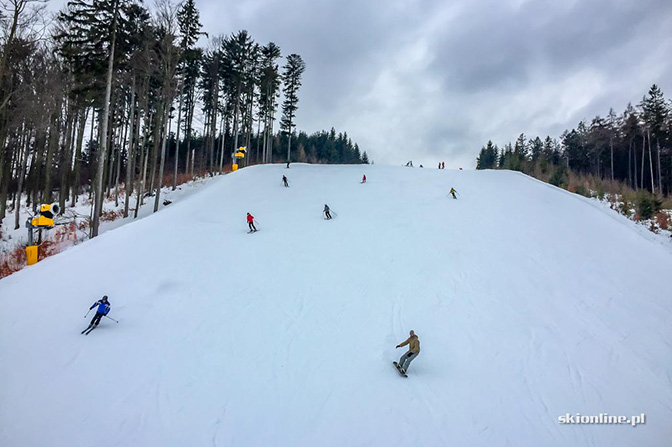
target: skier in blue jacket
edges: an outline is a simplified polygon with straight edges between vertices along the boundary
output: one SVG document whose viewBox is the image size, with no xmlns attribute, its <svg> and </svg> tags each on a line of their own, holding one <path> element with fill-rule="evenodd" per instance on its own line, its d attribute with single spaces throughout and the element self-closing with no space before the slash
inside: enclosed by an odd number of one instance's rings
<svg viewBox="0 0 672 447">
<path fill-rule="evenodd" d="M 102 297 L 102 299 L 97 301 L 91 306 L 89 310 L 91 310 L 97 306 L 96 314 L 94 316 L 89 326 L 89 328 L 93 327 L 98 325 L 103 316 L 108 314 L 111 306 L 106 295 Z"/>
</svg>

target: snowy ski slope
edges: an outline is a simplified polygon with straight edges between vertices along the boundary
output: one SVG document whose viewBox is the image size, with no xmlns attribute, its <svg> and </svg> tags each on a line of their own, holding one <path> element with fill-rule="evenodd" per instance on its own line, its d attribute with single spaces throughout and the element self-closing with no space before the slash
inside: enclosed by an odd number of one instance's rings
<svg viewBox="0 0 672 447">
<path fill-rule="evenodd" d="M 209 446 L 669 446 L 672 441 L 672 253 L 618 214 L 598 209 L 587 200 L 516 173 L 497 171 L 458 171 L 376 166 L 307 166 L 256 166 L 219 178 L 188 199 L 147 218 L 109 232 L 0 281 L 0 447 Z M 645 425 L 560 425 L 557 417 L 567 414 L 647 415 Z M 422 351 L 404 380 L 391 365 L 405 350 L 394 348 L 412 329 L 420 336 Z M 92 316 L 82 319 L 89 306 L 104 294 L 109 295 L 114 321 L 107 319 L 88 336 L 79 335 Z M 249 211 L 258 219 L 261 232 L 246 235 L 245 213 Z M 326 202 L 339 216 L 326 222 L 320 212 Z M 461 194 L 458 201 L 445 197 L 451 185 Z M 291 188 L 282 187 L 281 174 L 288 175 Z M 358 183 L 365 172 L 369 182 Z"/>
</svg>

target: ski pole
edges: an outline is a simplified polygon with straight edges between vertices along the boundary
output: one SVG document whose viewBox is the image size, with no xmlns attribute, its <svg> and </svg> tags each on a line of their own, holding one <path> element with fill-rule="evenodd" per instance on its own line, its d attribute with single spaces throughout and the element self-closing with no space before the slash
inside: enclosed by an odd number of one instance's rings
<svg viewBox="0 0 672 447">
<path fill-rule="evenodd" d="M 112 318 L 106 315 L 104 315 L 105 317 L 114 321 L 117 323 L 119 323 L 119 321 Z"/>
<path fill-rule="evenodd" d="M 90 308 L 87 312 L 87 313 L 84 318 L 87 318 L 88 314 L 89 314 L 91 309 Z"/>
</svg>

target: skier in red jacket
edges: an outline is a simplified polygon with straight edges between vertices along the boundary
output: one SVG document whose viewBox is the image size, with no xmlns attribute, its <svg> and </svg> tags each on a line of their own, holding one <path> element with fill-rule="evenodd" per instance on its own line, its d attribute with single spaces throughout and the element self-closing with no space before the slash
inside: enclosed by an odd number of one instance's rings
<svg viewBox="0 0 672 447">
<path fill-rule="evenodd" d="M 366 183 L 366 175 L 363 175 L 363 177 L 361 183 Z"/>
<path fill-rule="evenodd" d="M 257 231 L 257 230 L 254 224 L 254 218 L 248 211 L 247 216 L 247 222 L 250 229 L 250 232 L 254 232 Z"/>
</svg>

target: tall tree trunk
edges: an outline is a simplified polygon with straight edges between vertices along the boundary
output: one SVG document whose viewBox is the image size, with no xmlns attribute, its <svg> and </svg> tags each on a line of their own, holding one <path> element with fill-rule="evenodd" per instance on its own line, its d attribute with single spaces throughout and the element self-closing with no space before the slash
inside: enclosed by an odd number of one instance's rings
<svg viewBox="0 0 672 447">
<path fill-rule="evenodd" d="M 645 159 L 646 145 L 646 141 L 645 139 L 646 135 L 643 131 L 642 134 L 642 157 L 641 170 L 640 183 L 641 181 L 640 189 L 644 189 L 644 173 Z"/>
<path fill-rule="evenodd" d="M 137 189 L 137 196 L 136 207 L 134 213 L 134 218 L 137 218 L 140 207 L 144 202 L 144 193 L 146 181 L 149 153 L 148 139 L 151 126 L 154 119 L 154 115 L 148 113 L 145 119 L 145 134 L 141 148 L 140 156 L 143 162 L 142 171 L 142 179 Z M 146 106 L 144 110 L 147 110 Z"/>
<path fill-rule="evenodd" d="M 268 114 L 267 110 L 264 110 L 263 120 L 264 124 L 262 144 L 262 163 L 267 163 L 267 145 L 268 123 Z"/>
<path fill-rule="evenodd" d="M 45 162 L 45 182 L 41 201 L 45 203 L 51 202 L 52 198 L 52 184 L 51 186 L 54 152 L 57 151 L 59 144 L 59 132 L 60 114 L 61 108 L 60 104 L 57 104 L 56 109 L 52 114 L 49 132 L 49 140 L 47 150 L 47 154 Z"/>
<path fill-rule="evenodd" d="M 291 160 L 290 156 L 291 152 L 291 138 L 292 134 L 291 130 L 292 130 L 291 120 L 290 120 L 288 136 L 288 145 L 287 162 L 289 163 Z"/>
<path fill-rule="evenodd" d="M 183 82 L 180 85 L 177 122 L 176 138 L 175 161 L 174 172 L 174 176 L 172 190 L 174 191 L 177 185 L 178 167 L 179 163 L 180 143 L 180 130 L 181 114 L 183 98 Z"/>
<path fill-rule="evenodd" d="M 629 142 L 628 157 L 628 186 L 633 187 L 632 166 L 632 140 L 631 138 Z"/>
<path fill-rule="evenodd" d="M 187 123 L 185 131 L 186 135 L 186 149 L 187 157 L 185 167 L 185 174 L 189 174 L 191 171 L 191 175 L 193 178 L 193 167 L 192 163 L 193 159 L 193 154 L 191 148 L 191 138 L 193 122 L 194 102 L 194 88 L 190 86 L 188 94 L 189 101 L 187 109 Z"/>
<path fill-rule="evenodd" d="M 119 143 L 121 139 L 120 136 L 121 126 L 117 126 L 116 130 L 112 124 L 109 134 L 109 139 L 108 143 L 109 153 L 107 156 L 108 164 L 108 173 L 105 180 L 106 190 L 106 197 L 111 198 L 111 189 L 114 176 L 114 168 L 116 164 L 116 155 L 120 150 Z M 112 110 L 111 123 L 116 122 L 116 109 Z"/>
<path fill-rule="evenodd" d="M 248 96 L 249 103 L 248 108 L 248 117 L 246 129 L 247 134 L 246 135 L 246 142 L 245 146 L 247 149 L 248 155 L 245 159 L 244 165 L 248 166 L 251 161 L 250 158 L 252 152 L 251 143 L 251 137 L 253 126 L 253 100 L 251 92 Z"/>
<path fill-rule="evenodd" d="M 67 201 L 70 187 L 70 177 L 72 165 L 72 159 L 73 155 L 72 146 L 74 141 L 74 137 L 76 122 L 78 115 L 75 111 L 71 101 L 68 101 L 66 124 L 66 137 L 59 163 L 61 172 L 59 195 L 59 202 L 61 213 L 65 210 L 66 202 Z"/>
<path fill-rule="evenodd" d="M 162 141 L 161 154 L 161 159 L 160 163 L 157 190 L 155 198 L 154 208 L 154 212 L 157 212 L 159 207 L 162 183 L 165 161 L 166 147 L 169 136 L 170 109 L 172 101 L 169 97 L 166 101 L 164 108 L 165 108 L 164 115 L 164 133 Z"/>
<path fill-rule="evenodd" d="M 203 172 L 207 172 L 206 151 L 207 150 L 202 150 L 200 155 L 200 159 L 199 161 L 200 165 L 199 167 L 202 173 Z M 204 138 L 207 134 L 207 123 L 204 123 L 203 132 Z M 205 143 L 205 137 L 204 139 L 204 145 Z"/>
<path fill-rule="evenodd" d="M 225 148 L 225 138 L 228 125 L 226 118 L 226 114 L 223 112 L 221 123 L 221 133 L 220 150 L 220 154 L 219 173 L 221 174 L 223 171 L 224 152 Z"/>
<path fill-rule="evenodd" d="M 125 177 L 125 192 L 123 218 L 128 217 L 130 198 L 134 190 L 135 166 L 135 159 L 136 157 L 135 150 L 137 138 L 137 133 L 139 125 L 140 113 L 138 113 L 136 119 L 136 98 L 136 78 L 134 74 L 132 81 L 131 92 L 130 98 L 131 98 L 129 117 L 131 128 L 131 136 L 129 145 L 126 174 Z"/>
<path fill-rule="evenodd" d="M 15 144 L 10 143 L 13 139 L 16 140 L 16 137 L 12 138 L 7 134 L 4 138 L 0 139 L 0 225 L 5 216 L 5 210 L 9 187 L 11 180 L 11 159 L 15 150 Z"/>
<path fill-rule="evenodd" d="M 81 167 L 82 149 L 84 133 L 88 115 L 88 108 L 80 110 L 79 123 L 77 137 L 76 149 L 74 161 L 74 182 L 71 186 L 71 202 L 70 206 L 74 207 L 78 197 L 81 178 Z M 93 130 L 95 123 L 95 111 L 94 112 L 91 126 Z"/>
<path fill-rule="evenodd" d="M 614 156 L 613 143 L 613 139 L 610 139 L 610 144 L 611 160 L 611 179 L 612 185 L 614 182 Z"/>
<path fill-rule="evenodd" d="M 47 140 L 46 126 L 38 129 L 38 134 L 36 138 L 35 153 L 33 160 L 35 164 L 35 169 L 31 169 L 33 175 L 32 182 L 32 189 L 33 197 L 32 199 L 33 209 L 35 209 L 40 199 L 38 196 L 40 188 L 42 175 L 41 174 L 42 168 L 44 161 L 44 152 L 46 148 Z"/>
<path fill-rule="evenodd" d="M 270 119 L 270 125 L 269 134 L 267 142 L 268 146 L 267 154 L 268 154 L 269 163 L 273 162 L 273 152 L 274 132 L 273 134 L 274 122 L 272 115 L 269 119 Z"/>
<path fill-rule="evenodd" d="M 662 173 L 661 164 L 660 151 L 661 153 L 660 144 L 658 138 L 656 138 L 657 145 L 657 152 L 658 184 L 659 192 L 662 196 L 663 195 L 662 182 Z"/>
<path fill-rule="evenodd" d="M 30 133 L 28 133 L 24 141 L 21 162 L 20 170 L 18 178 L 17 197 L 18 195 L 17 205 L 14 210 L 15 212 L 15 230 L 20 228 L 20 220 L 21 198 L 23 190 L 24 179 L 26 172 L 28 157 L 30 150 L 30 139 L 31 141 Z M 29 131 L 32 132 L 32 129 Z"/>
<path fill-rule="evenodd" d="M 187 126 L 185 130 L 186 134 L 186 152 L 185 175 L 190 173 L 193 178 L 193 171 L 192 164 L 193 156 L 191 146 L 191 135 L 193 119 L 193 99 L 187 108 Z"/>
<path fill-rule="evenodd" d="M 108 126 L 110 111 L 111 92 L 116 41 L 117 18 L 118 8 L 118 0 L 115 0 L 113 6 L 113 15 L 114 13 L 112 32 L 112 37 L 108 62 L 104 109 L 102 120 L 102 128 L 100 140 L 102 144 L 99 152 L 98 166 L 95 190 L 95 206 L 94 210 L 91 237 L 96 237 L 99 233 L 100 217 L 102 213 L 103 203 L 103 184 L 105 168 L 105 158 L 107 150 L 107 144 Z"/>
<path fill-rule="evenodd" d="M 259 116 L 258 123 L 257 133 L 256 140 L 255 161 L 256 163 L 260 163 L 260 158 L 259 160 L 260 152 L 260 143 L 262 138 L 261 137 L 261 124 L 262 120 Z"/>
<path fill-rule="evenodd" d="M 160 104 L 159 104 L 157 108 L 158 109 L 155 117 L 154 134 L 153 144 L 151 146 L 151 153 L 150 158 L 151 162 L 150 171 L 150 186 L 147 190 L 150 194 L 154 195 L 157 165 L 158 163 L 159 147 L 161 143 L 163 123 L 162 118 L 164 113 Z M 161 181 L 159 178 L 159 184 Z"/>
<path fill-rule="evenodd" d="M 653 159 L 652 161 L 653 156 L 651 146 L 651 140 L 650 131 L 647 131 L 648 135 L 649 149 L 650 173 L 651 173 L 651 185 L 652 193 L 655 194 L 655 184 L 653 166 Z"/>
<path fill-rule="evenodd" d="M 634 189 L 637 190 L 639 189 L 638 173 L 637 164 L 637 156 L 636 145 L 635 136 L 633 136 L 631 142 L 632 140 L 633 150 L 633 165 L 634 185 Z"/>
<path fill-rule="evenodd" d="M 119 183 L 121 167 L 121 157 L 122 149 L 126 147 L 128 134 L 131 123 L 132 118 L 129 117 L 125 122 L 125 123 L 120 130 L 120 136 L 123 131 L 123 136 L 120 140 L 120 144 L 117 151 L 117 157 L 115 179 L 115 206 L 118 207 L 119 205 Z M 127 161 L 127 170 L 128 168 L 128 159 Z"/>
<path fill-rule="evenodd" d="M 240 112 L 239 108 L 240 98 L 240 86 L 238 88 L 235 101 L 234 112 L 234 120 L 233 127 L 234 139 L 234 143 L 233 152 L 237 151 L 238 147 L 238 132 L 239 134 L 238 127 L 238 116 Z"/>
</svg>

